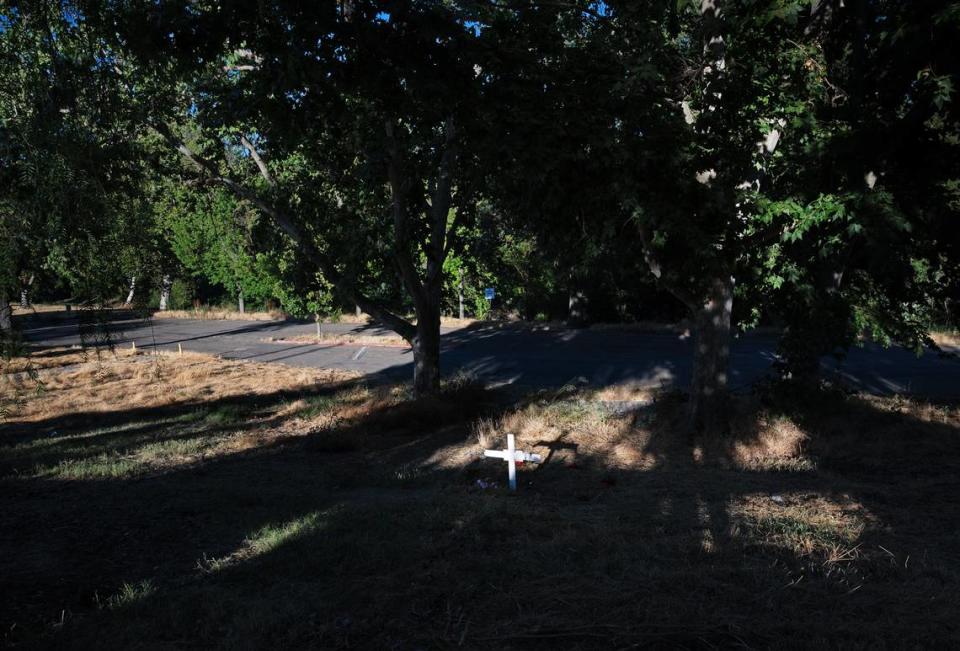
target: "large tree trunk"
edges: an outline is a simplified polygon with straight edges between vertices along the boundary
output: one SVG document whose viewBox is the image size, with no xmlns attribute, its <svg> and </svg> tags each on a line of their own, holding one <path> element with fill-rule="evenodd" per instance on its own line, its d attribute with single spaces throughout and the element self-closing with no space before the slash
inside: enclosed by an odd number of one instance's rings
<svg viewBox="0 0 960 651">
<path fill-rule="evenodd" d="M 165 312 L 168 308 L 172 282 L 169 275 L 164 275 L 161 282 L 160 296 L 159 309 Z"/>
<path fill-rule="evenodd" d="M 695 345 L 688 417 L 690 433 L 726 433 L 728 426 L 728 380 L 731 334 L 731 318 L 734 284 L 733 278 L 716 278 L 711 281 L 707 298 L 695 315 Z"/>
<path fill-rule="evenodd" d="M 244 314 L 245 312 L 245 307 L 244 296 L 242 288 L 238 286 L 238 309 L 239 313 Z"/>
<path fill-rule="evenodd" d="M 438 303 L 433 306 L 417 311 L 416 333 L 411 342 L 414 360 L 414 395 L 418 398 L 434 395 L 440 391 L 440 323 Z"/>
</svg>

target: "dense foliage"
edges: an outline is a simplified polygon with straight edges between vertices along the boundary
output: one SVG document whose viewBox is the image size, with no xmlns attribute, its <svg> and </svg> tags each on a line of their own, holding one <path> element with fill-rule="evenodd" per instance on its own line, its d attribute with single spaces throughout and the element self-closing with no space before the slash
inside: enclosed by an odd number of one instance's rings
<svg viewBox="0 0 960 651">
<path fill-rule="evenodd" d="M 12 3 L 0 17 L 4 268 L 0 282 L 4 301 L 40 272 L 55 280 L 47 289 L 101 299 L 142 284 L 141 296 L 169 295 L 172 285 L 199 301 L 274 303 L 299 316 L 362 308 L 409 340 L 414 350 L 418 393 L 437 390 L 440 314 L 570 320 L 574 322 L 690 319 L 696 338 L 691 428 L 721 427 L 730 340 L 734 331 L 763 324 L 782 326 L 781 364 L 785 377 L 813 380 L 821 354 L 840 354 L 864 335 L 917 348 L 928 345 L 931 325 L 954 318 L 957 296 L 960 121 L 955 90 L 960 64 L 960 4 L 882 0 L 622 1 L 345 0 L 324 3 L 87 0 L 64 3 Z M 486 286 L 497 290 L 492 305 L 482 297 Z"/>
</svg>

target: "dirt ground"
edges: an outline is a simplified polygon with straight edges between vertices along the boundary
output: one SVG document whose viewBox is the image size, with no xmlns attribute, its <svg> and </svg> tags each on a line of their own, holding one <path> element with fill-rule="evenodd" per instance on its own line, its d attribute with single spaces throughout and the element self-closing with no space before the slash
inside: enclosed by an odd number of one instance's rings
<svg viewBox="0 0 960 651">
<path fill-rule="evenodd" d="M 476 649 L 956 647 L 960 641 L 956 613 L 960 568 L 960 409 L 956 406 L 824 392 L 806 395 L 773 391 L 739 398 L 733 406 L 733 435 L 719 440 L 689 440 L 681 431 L 682 396 L 615 387 L 600 392 L 546 391 L 525 395 L 487 390 L 466 378 L 451 378 L 439 399 L 413 402 L 406 386 L 369 386 L 348 374 L 219 360 L 203 356 L 91 355 L 76 350 L 52 350 L 6 363 L 3 372 L 6 419 L 0 427 L 0 627 L 4 644 L 15 648 L 230 649 L 295 648 Z M 508 431 L 517 435 L 518 448 L 543 455 L 544 463 L 521 466 L 519 492 L 505 491 L 505 463 L 481 457 L 484 447 L 501 448 Z"/>
</svg>

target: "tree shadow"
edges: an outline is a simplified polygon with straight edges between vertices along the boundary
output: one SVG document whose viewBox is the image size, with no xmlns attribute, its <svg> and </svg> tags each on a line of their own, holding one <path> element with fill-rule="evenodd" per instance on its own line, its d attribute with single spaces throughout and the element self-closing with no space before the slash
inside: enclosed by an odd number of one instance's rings
<svg viewBox="0 0 960 651">
<path fill-rule="evenodd" d="M 148 407 L 132 407 L 117 411 L 75 411 L 46 418 L 28 421 L 7 420 L 0 427 L 0 437 L 6 444 L 19 444 L 28 443 L 39 438 L 56 439 L 77 431 L 91 428 L 108 429 L 130 423 L 167 421 L 205 410 L 214 410 L 233 407 L 249 413 L 295 399 L 306 397 L 328 396 L 359 385 L 362 380 L 347 380 L 340 382 L 321 384 L 315 386 L 257 394 L 234 395 L 213 400 L 201 398 Z"/>
<path fill-rule="evenodd" d="M 955 541 L 960 450 L 957 423 L 842 396 L 822 397 L 813 405 L 777 400 L 739 420 L 734 440 L 690 442 L 676 435 L 672 397 L 664 398 L 650 427 L 639 412 L 622 416 L 635 424 L 611 436 L 606 447 L 634 446 L 650 463 L 629 465 L 566 437 L 541 437 L 548 459 L 533 472 L 523 469 L 518 494 L 477 488 L 476 478 L 504 473 L 500 465 L 463 450 L 477 418 L 496 419 L 530 401 L 471 389 L 427 403 L 382 402 L 299 436 L 277 437 L 141 475 L 97 481 L 69 481 L 9 475 L 3 481 L 0 546 L 5 642 L 55 647 L 382 648 L 680 648 L 932 644 L 957 642 L 950 599 L 958 581 Z M 809 467 L 735 467 L 743 445 L 761 445 L 772 420 L 788 415 L 804 429 Z M 267 414 L 259 421 L 236 425 L 236 437 L 283 427 L 289 415 Z M 261 408 L 267 410 L 291 395 L 261 397 Z M 127 423 L 159 415 L 129 414 Z M 76 450 L 52 448 L 65 459 Z"/>
<path fill-rule="evenodd" d="M 645 382 L 652 388 L 664 383 L 685 387 L 690 377 L 690 340 L 675 333 L 642 333 L 612 330 L 578 330 L 555 326 L 535 327 L 521 323 L 478 322 L 443 332 L 441 338 L 442 364 L 445 369 L 471 371 L 495 382 L 512 382 L 528 386 L 559 386 L 581 377 L 596 387 L 630 381 Z M 316 355 L 316 346 L 247 352 L 238 349 L 253 346 L 244 335 L 268 335 L 311 322 L 193 322 L 183 329 L 166 325 L 162 335 L 142 320 L 117 318 L 106 325 L 115 345 L 129 345 L 132 340 L 143 346 L 175 351 L 177 345 L 199 342 L 196 346 L 228 356 L 287 362 L 295 365 L 351 367 L 351 362 Z M 897 393 L 957 395 L 955 359 L 941 359 L 929 352 L 918 358 L 909 351 L 895 347 L 884 351 L 872 345 L 852 350 L 841 366 L 825 358 L 824 370 L 850 386 L 881 395 Z M 775 356 L 775 339 L 762 334 L 746 334 L 733 342 L 730 387 L 745 390 L 767 375 Z M 408 351 L 373 364 L 352 365 L 377 380 L 407 379 L 413 372 Z M 76 323 L 56 321 L 54 329 L 25 334 L 46 347 L 76 344 Z M 353 325 L 350 331 L 360 334 L 390 334 L 381 324 L 370 322 Z"/>
</svg>

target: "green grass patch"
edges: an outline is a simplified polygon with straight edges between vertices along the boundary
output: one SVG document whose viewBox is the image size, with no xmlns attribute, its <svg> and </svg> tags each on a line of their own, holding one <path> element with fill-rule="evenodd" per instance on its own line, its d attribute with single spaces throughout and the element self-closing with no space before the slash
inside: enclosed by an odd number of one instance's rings
<svg viewBox="0 0 960 651">
<path fill-rule="evenodd" d="M 154 595 L 158 590 L 151 580 L 146 579 L 139 582 L 133 583 L 124 583 L 118 592 L 107 599 L 105 607 L 110 610 L 116 610 L 126 608 L 136 607 Z"/>
<path fill-rule="evenodd" d="M 174 462 L 183 462 L 186 458 L 198 455 L 212 448 L 224 438 L 202 433 L 198 435 L 173 434 L 170 438 L 161 438 L 166 433 L 162 430 L 134 441 L 129 440 L 111 447 L 122 448 L 59 461 L 55 464 L 38 464 L 33 469 L 33 474 L 38 477 L 53 479 L 80 480 L 93 480 L 116 479 L 135 476 L 164 466 Z"/>
<path fill-rule="evenodd" d="M 328 395 L 312 396 L 305 399 L 306 406 L 301 409 L 297 414 L 303 418 L 310 419 L 329 413 L 344 402 L 344 398 L 338 394 Z"/>
<path fill-rule="evenodd" d="M 271 523 L 264 526 L 254 532 L 244 540 L 240 548 L 230 555 L 213 559 L 201 559 L 199 566 L 204 570 L 211 573 L 220 572 L 241 562 L 248 561 L 257 556 L 265 555 L 297 540 L 316 533 L 324 526 L 324 513 L 315 511 L 283 523 Z"/>
<path fill-rule="evenodd" d="M 218 426 L 222 427 L 237 423 L 245 419 L 247 415 L 243 409 L 237 405 L 225 405 L 213 409 L 207 412 L 204 418 L 206 424 L 213 426 Z"/>
</svg>

